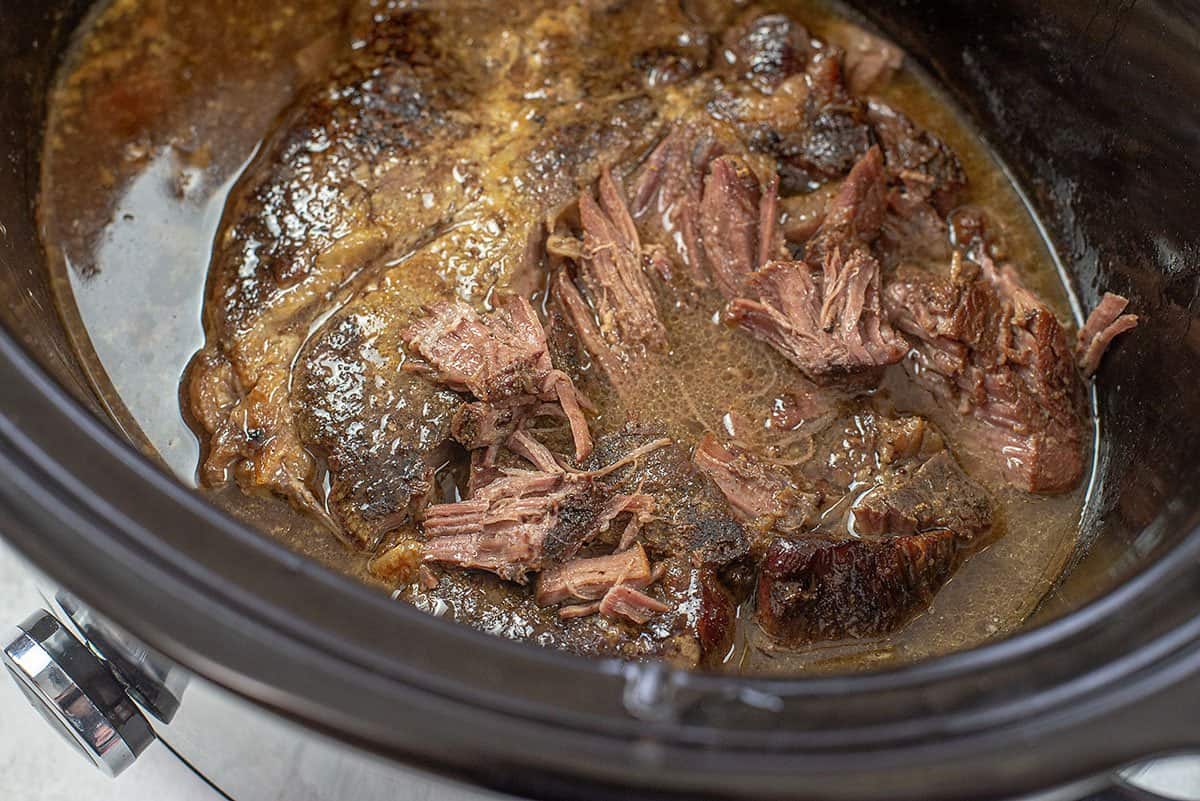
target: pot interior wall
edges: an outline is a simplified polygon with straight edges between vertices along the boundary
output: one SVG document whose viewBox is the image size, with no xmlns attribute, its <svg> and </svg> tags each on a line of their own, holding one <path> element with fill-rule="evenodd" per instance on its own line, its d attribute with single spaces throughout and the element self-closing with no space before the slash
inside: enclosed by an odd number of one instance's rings
<svg viewBox="0 0 1200 801">
<path fill-rule="evenodd" d="M 1110 355 L 1099 377 L 1097 398 L 1102 424 L 1094 488 L 1085 516 L 1084 537 L 1072 569 L 1048 599 L 1038 619 L 1060 615 L 1101 594 L 1162 555 L 1190 533 L 1200 490 L 1200 422 L 1193 388 L 1200 386 L 1200 330 L 1191 331 L 1200 289 L 1200 229 L 1193 223 L 1200 201 L 1200 19 L 1182 3 L 988 2 L 949 5 L 928 0 L 898 4 L 873 4 L 864 17 L 897 40 L 943 83 L 955 100 L 969 113 L 1028 193 L 1066 267 L 1078 296 L 1089 309 L 1104 288 L 1128 295 L 1145 322 Z M 46 89 L 70 34 L 86 13 L 86 2 L 6 4 L 0 13 L 0 151 L 8 155 L 0 165 L 0 318 L 6 330 L 79 402 L 141 446 L 140 432 L 110 388 L 95 384 L 96 368 L 84 364 L 55 308 L 34 210 Z"/>
</svg>

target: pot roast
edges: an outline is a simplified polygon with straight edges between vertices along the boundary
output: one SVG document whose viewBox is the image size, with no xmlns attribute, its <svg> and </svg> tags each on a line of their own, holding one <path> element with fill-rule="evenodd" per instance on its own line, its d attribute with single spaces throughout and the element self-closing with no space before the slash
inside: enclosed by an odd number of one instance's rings
<svg viewBox="0 0 1200 801">
<path fill-rule="evenodd" d="M 845 23 L 816 32 L 774 9 L 664 0 L 637 2 L 530 3 L 493 25 L 441 7 L 364 6 L 350 17 L 346 50 L 284 112 L 229 197 L 213 257 L 205 306 L 206 341 L 186 376 L 184 401 L 204 444 L 202 481 L 284 498 L 370 558 L 371 572 L 415 605 L 498 634 L 589 653 L 704 667 L 728 660 L 746 619 L 778 649 L 888 634 L 911 622 L 970 557 L 1005 533 L 1004 498 L 1074 492 L 1085 476 L 1090 431 L 1084 385 L 1115 337 L 1137 324 L 1120 297 L 1109 294 L 1077 336 L 1034 287 L 1037 264 L 1023 263 L 956 150 L 899 106 L 905 58 L 893 45 Z"/>
</svg>

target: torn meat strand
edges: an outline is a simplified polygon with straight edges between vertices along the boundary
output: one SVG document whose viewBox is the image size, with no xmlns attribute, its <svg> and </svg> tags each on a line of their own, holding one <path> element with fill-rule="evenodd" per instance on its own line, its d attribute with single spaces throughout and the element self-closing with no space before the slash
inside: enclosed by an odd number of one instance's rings
<svg viewBox="0 0 1200 801">
<path fill-rule="evenodd" d="M 642 625 L 650 621 L 655 615 L 669 611 L 670 607 L 664 603 L 630 586 L 622 584 L 615 586 L 607 592 L 600 602 L 598 609 L 601 615 L 614 619 L 624 619 L 637 625 Z"/>
<path fill-rule="evenodd" d="M 1078 334 L 1077 349 L 1080 368 L 1085 377 L 1091 376 L 1098 368 L 1103 356 L 1116 337 L 1133 329 L 1138 325 L 1139 319 L 1136 315 L 1122 313 L 1128 305 L 1128 299 L 1113 293 L 1105 293 L 1099 304 L 1089 316 L 1085 324 Z"/>
<path fill-rule="evenodd" d="M 838 249 L 826 254 L 822 272 L 818 274 L 805 262 L 773 262 L 753 277 L 747 288 L 758 293 L 759 299 L 737 298 L 729 305 L 726 316 L 756 338 L 768 343 L 814 380 L 827 380 L 833 377 L 872 370 L 901 361 L 908 347 L 884 317 L 881 309 L 879 264 L 866 250 L 856 249 L 844 261 Z"/>
<path fill-rule="evenodd" d="M 586 458 L 593 446 L 583 410 L 591 405 L 566 374 L 553 368 L 543 326 L 527 300 L 517 295 L 500 299 L 495 311 L 481 315 L 460 300 L 437 305 L 403 333 L 404 344 L 425 363 L 406 362 L 405 369 L 425 373 L 435 381 L 455 391 L 471 393 L 480 402 L 467 405 L 456 413 L 451 430 L 457 440 L 469 448 L 498 444 L 546 401 L 558 401 L 571 427 L 577 458 Z"/>
<path fill-rule="evenodd" d="M 639 544 L 628 550 L 605 556 L 575 559 L 562 565 L 548 569 L 539 575 L 535 597 L 538 604 L 545 606 L 555 605 L 571 599 L 586 601 L 598 600 L 613 586 L 623 583 L 639 588 L 649 586 L 653 574 L 644 548 Z"/>
</svg>

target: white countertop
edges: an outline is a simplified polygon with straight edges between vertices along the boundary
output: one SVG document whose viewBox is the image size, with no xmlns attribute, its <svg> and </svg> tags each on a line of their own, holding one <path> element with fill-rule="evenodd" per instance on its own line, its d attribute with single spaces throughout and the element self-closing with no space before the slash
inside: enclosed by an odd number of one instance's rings
<svg viewBox="0 0 1200 801">
<path fill-rule="evenodd" d="M 7 677 L 0 674 L 0 798 L 15 801 L 214 801 L 223 798 L 160 743 L 155 743 L 117 780 L 109 780 L 72 750 L 38 715 Z M 7 546 L 0 542 L 0 630 L 6 630 L 44 604 L 34 585 L 29 572 Z"/>
</svg>

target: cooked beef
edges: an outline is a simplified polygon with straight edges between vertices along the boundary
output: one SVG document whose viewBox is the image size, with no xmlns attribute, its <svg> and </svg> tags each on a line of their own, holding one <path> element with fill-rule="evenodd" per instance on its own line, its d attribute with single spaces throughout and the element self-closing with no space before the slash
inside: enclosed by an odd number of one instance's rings
<svg viewBox="0 0 1200 801">
<path fill-rule="evenodd" d="M 745 31 L 775 31 L 766 38 L 776 43 L 771 52 L 788 56 L 764 56 L 759 63 L 768 65 L 761 75 L 753 72 L 740 76 L 740 81 L 725 85 L 707 105 L 711 115 L 734 125 L 750 149 L 776 157 L 785 194 L 792 194 L 843 176 L 869 150 L 871 133 L 864 104 L 848 91 L 843 81 L 841 49 L 828 44 L 818 50 L 797 47 L 803 37 L 799 29 L 776 27 L 772 15 L 759 22 L 751 20 Z M 733 50 L 735 70 L 747 62 Z M 807 59 L 799 58 L 802 52 L 809 54 Z"/>
<path fill-rule="evenodd" d="M 613 618 L 624 618 L 635 624 L 645 624 L 656 615 L 667 611 L 671 608 L 664 603 L 624 584 L 619 584 L 609 589 L 600 602 L 597 608 L 601 615 Z"/>
<path fill-rule="evenodd" d="M 963 541 L 968 542 L 990 529 L 992 522 L 991 502 L 982 488 L 966 476 L 949 453 L 942 451 L 925 462 L 914 471 L 902 471 L 887 477 L 880 485 L 859 499 L 851 509 L 854 519 L 853 528 L 859 535 L 911 534 L 944 528 L 954 532 Z"/>
<path fill-rule="evenodd" d="M 428 478 L 418 466 L 443 441 L 441 430 L 407 450 L 408 437 L 399 421 L 419 418 L 411 376 L 400 375 L 401 350 L 393 332 L 412 322 L 417 307 L 459 296 L 479 306 L 493 285 L 524 295 L 535 281 L 541 221 L 598 176 L 600 167 L 646 147 L 658 135 L 657 107 L 645 97 L 615 90 L 625 79 L 579 65 L 579 47 L 568 41 L 494 62 L 506 46 L 507 29 L 436 8 L 388 8 L 361 17 L 351 37 L 360 43 L 335 70 L 302 93 L 280 120 L 232 192 L 215 247 L 205 309 L 206 346 L 189 371 L 191 413 L 207 446 L 203 476 L 209 485 L 235 477 L 245 488 L 273 490 L 314 515 L 324 515 L 319 462 L 327 459 L 334 490 L 334 526 L 350 538 L 371 545 L 378 524 L 399 519 L 407 492 L 392 475 L 410 476 L 420 485 Z M 497 117 L 489 111 L 500 99 L 499 86 L 523 103 L 521 115 Z M 560 11 L 531 8 L 519 25 L 550 29 Z M 571 78 L 592 99 L 582 112 L 568 88 Z M 512 127 L 510 120 L 527 113 L 541 115 L 537 126 Z M 364 345 L 355 352 L 340 346 L 349 328 Z M 442 415 L 440 394 L 429 414 Z M 392 397 L 405 400 L 402 407 L 388 408 Z M 467 34 L 477 47 L 459 46 Z M 531 88 L 551 86 L 535 97 Z"/>
<path fill-rule="evenodd" d="M 957 567 L 959 556 L 955 533 L 948 530 L 936 530 L 925 533 L 869 540 L 777 539 L 763 560 L 756 597 L 756 620 L 770 635 L 791 645 L 823 640 L 877 636 L 895 630 L 930 604 L 935 594 Z"/>
<path fill-rule="evenodd" d="M 1007 481 L 1030 492 L 1055 493 L 1073 488 L 1082 476 L 1084 427 L 1081 404 L 1082 388 L 1064 330 L 1052 312 L 1023 286 L 1011 267 L 997 268 L 987 258 L 979 269 L 957 258 L 950 280 L 928 272 L 903 271 L 886 291 L 887 310 L 897 328 L 914 338 L 915 347 L 905 365 L 914 381 L 929 389 L 936 398 L 975 421 L 970 431 L 980 447 L 1002 456 L 1001 469 Z"/>
<path fill-rule="evenodd" d="M 597 517 L 604 495 L 589 481 L 567 482 L 561 473 L 530 472 L 500 478 L 480 489 L 472 499 L 454 503 L 432 505 L 426 510 L 422 524 L 427 539 L 423 558 L 428 561 L 490 571 L 508 580 L 524 584 L 529 573 L 571 557 L 597 532 Z"/>
<path fill-rule="evenodd" d="M 643 588 L 650 585 L 652 578 L 652 570 L 644 548 L 639 543 L 630 548 L 614 554 L 589 558 L 578 558 L 544 571 L 538 577 L 536 599 L 540 605 L 556 605 L 568 601 L 591 601 L 600 599 L 613 587 L 624 584 L 634 588 Z"/>
<path fill-rule="evenodd" d="M 699 211 L 709 164 L 725 151 L 712 125 L 697 123 L 678 123 L 657 145 L 633 176 L 631 212 L 649 241 L 666 250 L 673 264 L 680 265 L 695 285 L 708 286 L 700 228 Z"/>
<path fill-rule="evenodd" d="M 843 256 L 849 256 L 851 250 L 867 246 L 878 237 L 886 209 L 886 179 L 882 152 L 874 146 L 854 165 L 826 210 L 823 222 L 806 247 L 805 258 L 817 264 L 834 251 L 841 251 Z"/>
<path fill-rule="evenodd" d="M 544 332 L 527 300 L 512 295 L 498 305 L 496 311 L 481 316 L 469 305 L 458 301 L 439 304 L 405 331 L 403 337 L 406 347 L 427 363 L 407 362 L 405 369 L 427 375 L 435 382 L 459 392 L 468 392 L 483 401 L 507 400 L 517 396 L 542 394 L 552 367 Z"/>
<path fill-rule="evenodd" d="M 401 334 L 407 348 L 426 361 L 405 363 L 405 369 L 422 375 L 455 391 L 466 392 L 495 407 L 494 412 L 475 406 L 456 415 L 452 425 L 457 441 L 470 447 L 497 442 L 494 438 L 483 442 L 489 435 L 502 436 L 507 425 L 517 425 L 545 401 L 557 401 L 571 426 L 579 459 L 590 453 L 591 439 L 581 407 L 588 404 L 565 373 L 553 369 L 544 330 L 527 299 L 514 296 L 501 300 L 494 311 L 480 316 L 472 307 L 460 301 L 439 304 Z"/>
<path fill-rule="evenodd" d="M 1131 330 L 1138 325 L 1138 316 L 1123 313 L 1128 305 L 1128 299 L 1113 293 L 1105 293 L 1098 305 L 1089 316 L 1083 328 L 1078 332 L 1077 349 L 1080 368 L 1085 376 L 1090 376 L 1095 373 L 1105 352 L 1116 337 Z"/>
<path fill-rule="evenodd" d="M 905 192 L 917 199 L 931 202 L 941 216 L 947 215 L 957 204 L 966 185 L 966 178 L 958 158 L 946 144 L 930 132 L 921 129 L 904 114 L 878 101 L 871 101 L 868 108 L 868 118 L 882 147 L 889 175 L 902 186 Z"/>
<path fill-rule="evenodd" d="M 784 14 L 754 15 L 742 24 L 731 28 L 727 40 L 726 59 L 731 62 L 733 68 L 740 71 L 742 77 L 762 91 L 770 92 L 788 77 L 804 71 L 812 46 L 807 30 Z"/>
<path fill-rule="evenodd" d="M 892 188 L 887 194 L 887 208 L 876 249 L 886 271 L 902 265 L 943 265 L 952 258 L 951 234 L 946 221 L 932 204 L 899 188 Z"/>
<path fill-rule="evenodd" d="M 810 181 L 821 181 L 843 176 L 865 155 L 870 146 L 870 132 L 863 104 L 847 91 L 842 74 L 842 55 L 836 48 L 827 47 L 811 59 L 807 71 L 808 92 L 804 109 L 804 128 L 794 150 L 785 136 L 776 151 L 783 163 L 802 172 Z"/>
<path fill-rule="evenodd" d="M 710 478 L 722 492 L 735 513 L 743 520 L 764 529 L 773 529 L 784 532 L 801 530 L 812 526 L 816 521 L 821 501 L 820 494 L 800 491 L 794 476 L 783 467 L 755 457 L 746 451 L 724 446 L 711 434 L 707 434 L 697 446 L 693 457 L 696 467 Z"/>
<path fill-rule="evenodd" d="M 881 367 L 901 361 L 908 347 L 882 314 L 880 299 L 880 270 L 878 262 L 865 249 L 855 249 L 845 261 L 838 249 L 826 254 L 821 274 L 804 262 L 773 262 L 753 276 L 748 286 L 760 299 L 738 298 L 731 303 L 726 316 L 755 337 L 771 345 L 815 381 L 827 381 L 851 375 L 870 377 Z"/>
<path fill-rule="evenodd" d="M 901 65 L 899 50 L 849 26 L 822 41 L 782 13 L 666 1 L 501 5 L 499 21 L 441 6 L 375 5 L 357 16 L 345 62 L 298 98 L 233 191 L 215 249 L 205 320 L 209 338 L 189 373 L 188 403 L 207 444 L 203 477 L 281 493 L 369 554 L 369 570 L 416 604 L 500 634 L 588 653 L 712 666 L 732 653 L 740 603 L 753 601 L 761 627 L 787 644 L 891 632 L 919 611 L 992 527 L 992 501 L 962 470 L 931 423 L 895 415 L 887 394 L 871 392 L 886 367 L 905 358 L 913 381 L 975 419 L 972 444 L 1004 454 L 1008 479 L 1035 492 L 1068 489 L 1082 470 L 1081 391 L 1060 325 L 998 260 L 1000 237 L 945 220 L 961 200 L 966 176 L 951 149 L 898 111 L 862 96 L 882 88 Z M 1121 299 L 1106 298 L 1080 335 L 1079 359 L 1090 373 L 1114 336 L 1134 325 Z M 720 326 L 719 294 L 729 303 L 723 315 L 771 348 Z M 955 248 L 951 278 L 940 275 Z"/>
<path fill-rule="evenodd" d="M 412 517 L 429 501 L 434 491 L 434 470 L 450 457 L 451 420 L 462 399 L 457 394 L 438 388 L 416 376 L 370 359 L 372 353 L 400 347 L 394 332 L 373 330 L 358 318 L 346 316 L 313 340 L 308 347 L 321 357 L 302 359 L 293 377 L 292 396 L 297 403 L 294 424 L 311 452 L 323 458 L 330 476 L 326 503 L 338 530 L 350 542 L 370 550 L 390 531 L 411 526 Z M 264 429 L 261 434 L 264 441 L 290 428 Z M 272 408 L 291 410 L 286 403 L 276 400 Z M 247 464 L 265 465 L 261 458 Z"/>
<path fill-rule="evenodd" d="M 884 88 L 903 65 L 904 53 L 894 45 L 856 26 L 847 24 L 832 32 L 831 37 L 845 50 L 844 63 L 845 81 L 850 93 L 859 96 Z"/>
<path fill-rule="evenodd" d="M 582 295 L 565 273 L 560 272 L 554 284 L 554 294 L 586 350 L 596 359 L 614 384 L 619 384 L 621 375 L 646 354 L 664 351 L 667 346 L 665 329 L 659 317 L 653 292 L 643 268 L 643 251 L 636 225 L 610 172 L 604 170 L 599 181 L 598 201 L 587 191 L 579 198 L 579 214 L 583 237 L 578 264 L 578 280 L 587 296 Z"/>
<path fill-rule="evenodd" d="M 759 179 L 744 161 L 734 156 L 722 156 L 711 161 L 700 206 L 700 231 L 707 263 L 717 286 L 728 299 L 740 295 L 744 280 L 769 259 L 781 255 L 777 224 L 777 182 L 774 176 L 765 189 L 760 186 Z"/>
</svg>

